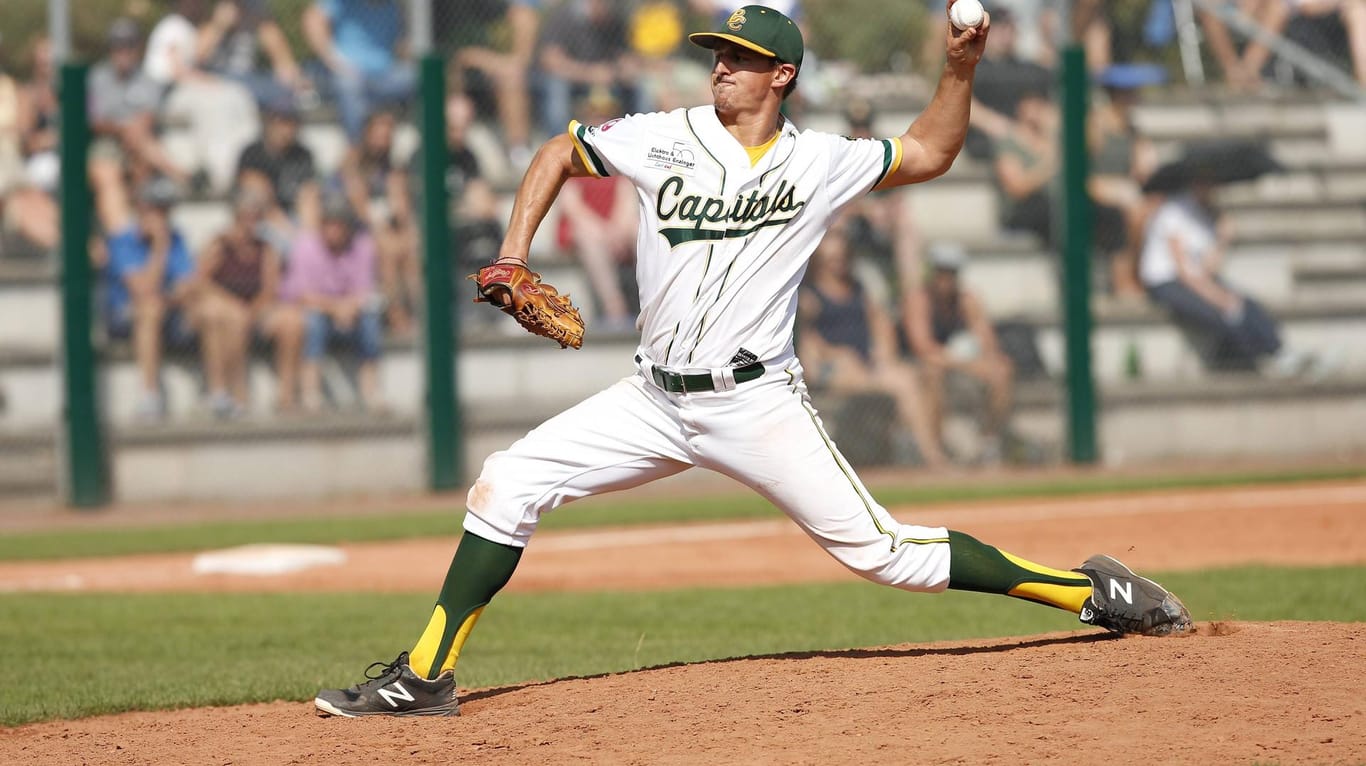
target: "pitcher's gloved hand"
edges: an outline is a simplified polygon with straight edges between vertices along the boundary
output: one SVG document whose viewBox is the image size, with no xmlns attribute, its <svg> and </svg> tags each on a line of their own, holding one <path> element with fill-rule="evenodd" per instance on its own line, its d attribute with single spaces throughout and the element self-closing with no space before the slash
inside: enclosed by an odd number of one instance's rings
<svg viewBox="0 0 1366 766">
<path fill-rule="evenodd" d="M 503 260 L 484 267 L 467 278 L 477 282 L 479 294 L 474 302 L 488 302 L 510 315 L 529 332 L 554 340 L 564 347 L 580 348 L 583 340 L 584 324 L 579 312 L 572 304 L 568 294 L 561 296 L 553 286 L 542 283 L 540 275 L 518 260 Z"/>
</svg>

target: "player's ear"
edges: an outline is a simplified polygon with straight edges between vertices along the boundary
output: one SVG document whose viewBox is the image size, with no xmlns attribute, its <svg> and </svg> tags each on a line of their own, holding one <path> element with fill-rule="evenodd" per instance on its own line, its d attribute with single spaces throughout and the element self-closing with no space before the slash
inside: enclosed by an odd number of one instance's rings
<svg viewBox="0 0 1366 766">
<path fill-rule="evenodd" d="M 776 69 L 774 84 L 782 86 L 785 86 L 795 78 L 797 73 L 796 67 L 789 63 L 780 63 Z"/>
</svg>

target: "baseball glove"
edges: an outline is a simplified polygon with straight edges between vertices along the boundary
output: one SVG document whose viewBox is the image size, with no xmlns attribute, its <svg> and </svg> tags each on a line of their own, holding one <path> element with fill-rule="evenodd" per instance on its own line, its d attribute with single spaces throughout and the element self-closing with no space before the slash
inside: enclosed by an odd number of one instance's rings
<svg viewBox="0 0 1366 766">
<path fill-rule="evenodd" d="M 519 262 L 503 261 L 486 266 L 467 278 L 476 281 L 479 293 L 474 302 L 489 302 L 511 316 L 529 332 L 554 340 L 562 347 L 580 348 L 583 340 L 584 324 L 579 312 L 571 303 L 569 294 L 561 296 L 553 286 L 542 283 L 540 275 Z"/>
</svg>

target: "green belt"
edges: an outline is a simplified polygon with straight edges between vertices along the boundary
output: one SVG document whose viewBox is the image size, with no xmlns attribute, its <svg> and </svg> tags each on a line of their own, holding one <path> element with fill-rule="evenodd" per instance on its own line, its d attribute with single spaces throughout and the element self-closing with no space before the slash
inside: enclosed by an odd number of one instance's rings
<svg viewBox="0 0 1366 766">
<path fill-rule="evenodd" d="M 667 392 L 674 393 L 709 392 L 715 390 L 712 375 L 708 373 L 685 374 L 664 370 L 658 367 L 651 367 L 651 376 L 656 385 Z M 732 370 L 736 384 L 747 382 L 761 377 L 766 370 L 761 362 L 756 362 Z M 642 360 L 640 356 L 635 356 L 637 364 Z"/>
</svg>

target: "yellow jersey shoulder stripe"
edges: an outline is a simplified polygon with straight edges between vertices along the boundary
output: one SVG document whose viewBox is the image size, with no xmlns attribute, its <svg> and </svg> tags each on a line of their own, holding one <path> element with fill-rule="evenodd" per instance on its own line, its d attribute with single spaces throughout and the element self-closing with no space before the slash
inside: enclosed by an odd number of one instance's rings
<svg viewBox="0 0 1366 766">
<path fill-rule="evenodd" d="M 593 149 L 584 140 L 589 128 L 576 120 L 571 120 L 568 126 L 568 133 L 581 160 L 590 173 L 596 177 L 602 178 L 610 175 L 605 164 Z"/>
<path fill-rule="evenodd" d="M 899 137 L 880 140 L 884 145 L 884 167 L 882 173 L 873 186 L 874 190 L 878 189 L 889 177 L 897 172 L 903 159 L 903 145 Z"/>
</svg>

